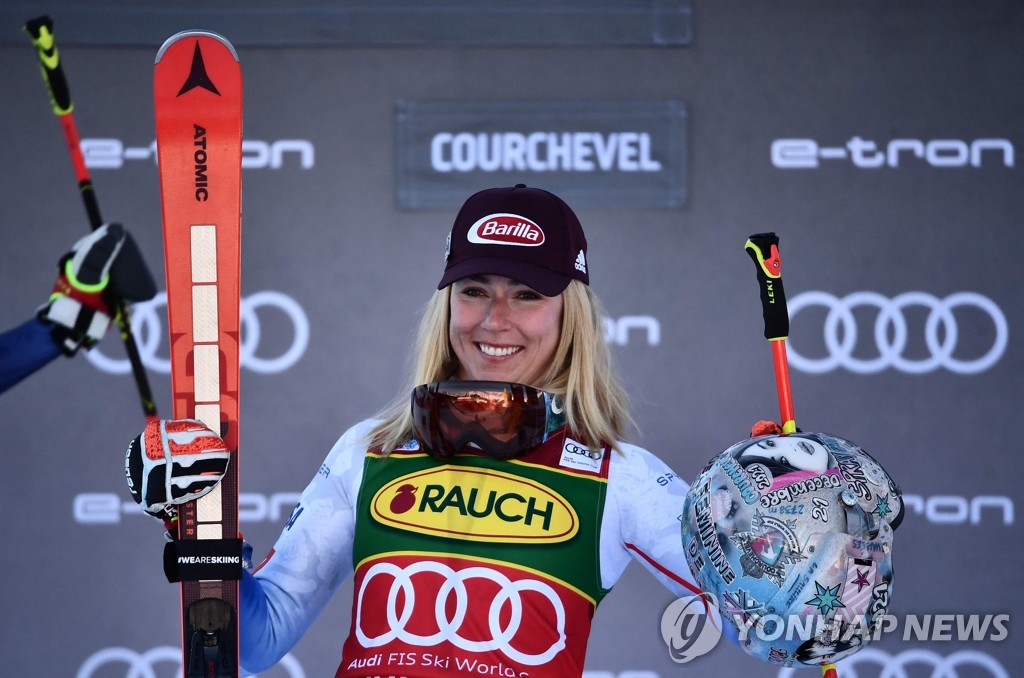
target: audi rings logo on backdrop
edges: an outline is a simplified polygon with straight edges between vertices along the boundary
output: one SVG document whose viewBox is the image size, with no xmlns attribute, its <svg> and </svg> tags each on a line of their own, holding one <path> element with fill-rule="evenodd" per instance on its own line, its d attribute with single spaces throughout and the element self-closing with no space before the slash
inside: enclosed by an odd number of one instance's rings
<svg viewBox="0 0 1024 678">
<path fill-rule="evenodd" d="M 791 320 L 805 307 L 821 306 L 827 309 L 824 325 L 824 341 L 828 356 L 821 358 L 811 358 L 798 353 L 790 341 L 788 354 L 790 365 L 804 372 L 822 373 L 842 368 L 861 374 L 877 373 L 889 367 L 910 374 L 922 374 L 942 368 L 960 374 L 977 374 L 993 367 L 1006 351 L 1008 340 L 1008 323 L 1001 309 L 990 299 L 975 292 L 958 292 L 941 299 L 925 292 L 909 291 L 890 298 L 874 292 L 862 291 L 839 297 L 820 290 L 800 293 L 787 303 Z M 959 308 L 971 308 L 984 314 L 994 330 L 991 346 L 981 356 L 966 358 L 954 356 L 962 333 L 954 312 Z M 904 311 L 913 307 L 923 307 L 928 312 L 922 333 L 929 356 L 921 358 L 908 358 L 904 354 L 908 341 L 908 323 Z M 870 307 L 878 310 L 872 334 L 877 354 L 867 358 L 854 357 L 859 334 L 853 310 L 858 307 Z M 978 332 L 989 329 L 979 325 Z"/>
<path fill-rule="evenodd" d="M 396 640 L 411 645 L 427 647 L 446 641 L 465 651 L 474 652 L 500 651 L 511 660 L 530 666 L 542 665 L 554 658 L 566 645 L 565 623 L 566 611 L 556 592 L 544 582 L 528 579 L 513 581 L 497 571 L 482 567 L 470 567 L 457 571 L 436 561 L 420 561 L 404 568 L 389 562 L 376 563 L 368 569 L 360 586 L 355 624 L 356 637 L 364 647 L 377 647 Z M 520 631 L 524 604 L 521 595 L 525 591 L 535 591 L 550 602 L 556 621 L 557 639 L 545 650 L 537 654 L 529 654 L 516 649 L 512 642 Z M 497 584 L 500 589 L 489 603 L 487 620 L 491 639 L 473 640 L 464 638 L 459 632 L 469 606 L 470 596 L 465 582 L 478 579 Z M 420 635 L 406 630 L 415 606 L 417 589 L 412 580 L 422 573 L 440 574 L 444 581 L 437 592 L 432 608 L 439 631 L 431 635 Z M 369 582 L 377 576 L 392 578 L 386 607 L 387 632 L 372 637 L 367 635 L 363 625 L 363 597 Z M 511 614 L 504 627 L 500 618 L 502 609 L 507 603 L 511 609 Z M 448 600 L 452 593 L 455 597 L 455 609 L 449 614 Z M 473 594 L 474 602 L 481 596 Z"/>
<path fill-rule="evenodd" d="M 242 298 L 240 306 L 241 336 L 239 350 L 240 366 L 262 374 L 279 373 L 292 367 L 304 355 L 309 339 L 309 322 L 304 310 L 295 300 L 283 293 L 275 291 L 261 291 Z M 156 309 L 167 304 L 166 292 L 160 292 L 153 300 L 131 305 L 131 325 L 135 334 L 141 359 L 147 369 L 164 374 L 170 373 L 170 360 L 156 354 L 166 335 L 162 320 L 167 314 Z M 261 324 L 257 311 L 265 306 L 283 312 L 291 326 L 292 340 L 288 348 L 279 355 L 270 357 L 261 356 L 257 354 L 261 336 Z M 131 369 L 128 359 L 113 359 L 103 354 L 98 346 L 86 353 L 86 358 L 100 370 L 113 374 L 127 374 Z"/>
<path fill-rule="evenodd" d="M 965 675 L 981 677 L 1002 678 L 1009 678 L 1009 674 L 999 661 L 987 654 L 979 651 L 967 650 L 956 651 L 946 657 L 925 649 L 912 649 L 901 652 L 893 656 L 880 649 L 869 647 L 843 659 L 837 666 L 841 674 L 859 675 L 856 670 L 862 670 L 869 666 L 878 666 L 881 676 L 888 678 L 907 678 L 920 675 L 929 675 L 935 678 L 956 678 L 961 674 L 956 670 L 961 667 L 966 669 Z M 776 678 L 793 678 L 798 675 L 793 668 L 782 668 Z M 931 669 L 930 673 L 922 673 L 908 669 L 921 666 Z M 871 675 L 877 675 L 872 671 Z"/>
<path fill-rule="evenodd" d="M 180 647 L 160 646 L 142 652 L 123 647 L 108 647 L 96 652 L 86 659 L 76 674 L 76 678 L 96 678 L 100 676 L 113 676 L 112 667 L 125 666 L 124 678 L 155 678 L 159 675 L 167 675 L 169 670 L 176 668 L 174 675 L 181 676 L 183 672 L 182 665 L 182 651 Z M 283 668 L 289 678 L 306 678 L 306 674 L 302 666 L 292 654 L 286 654 L 276 667 Z M 265 675 L 277 676 L 282 674 L 276 669 Z M 167 665 L 167 671 L 157 672 L 157 667 Z"/>
</svg>

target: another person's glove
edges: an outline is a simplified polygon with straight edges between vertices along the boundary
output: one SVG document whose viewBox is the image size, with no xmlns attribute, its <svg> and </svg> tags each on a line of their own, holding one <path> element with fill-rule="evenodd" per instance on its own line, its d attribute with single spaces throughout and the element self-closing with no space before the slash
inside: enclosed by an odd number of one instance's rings
<svg viewBox="0 0 1024 678">
<path fill-rule="evenodd" d="M 58 275 L 49 302 L 37 312 L 40 319 L 52 325 L 52 335 L 66 355 L 72 355 L 81 347 L 90 348 L 101 339 L 111 324 L 112 311 L 118 298 L 130 303 L 154 298 L 156 286 L 137 246 L 131 236 L 120 224 L 111 223 L 103 225 L 73 245 L 71 250 L 58 261 Z"/>
<path fill-rule="evenodd" d="M 197 419 L 150 421 L 142 434 L 131 442 L 125 456 L 125 471 L 127 483 L 132 496 L 147 514 L 164 520 L 169 530 L 177 514 L 177 506 L 197 499 L 207 494 L 221 481 L 229 465 L 230 452 L 221 438 Z"/>
</svg>

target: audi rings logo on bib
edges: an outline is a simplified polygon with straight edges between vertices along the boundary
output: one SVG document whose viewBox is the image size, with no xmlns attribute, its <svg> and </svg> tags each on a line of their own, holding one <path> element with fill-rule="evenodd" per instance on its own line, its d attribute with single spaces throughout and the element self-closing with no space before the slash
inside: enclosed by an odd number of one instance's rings
<svg viewBox="0 0 1024 678">
<path fill-rule="evenodd" d="M 241 337 L 239 349 L 241 366 L 258 373 L 269 374 L 282 372 L 295 365 L 304 354 L 308 345 L 310 332 L 308 319 L 302 307 L 288 295 L 275 291 L 260 291 L 242 298 L 240 305 Z M 131 305 L 131 325 L 137 341 L 140 358 L 147 369 L 157 373 L 170 374 L 170 358 L 158 356 L 162 342 L 166 351 L 167 331 L 163 328 L 167 313 L 160 309 L 167 304 L 166 292 L 160 292 L 151 300 Z M 274 309 L 284 316 L 284 334 L 290 334 L 289 346 L 277 355 L 265 356 L 259 354 L 259 346 L 264 333 L 258 310 L 265 307 Z M 132 370 L 128 359 L 114 359 L 103 354 L 99 345 L 84 354 L 89 362 L 102 371 L 112 374 L 127 374 Z M 276 312 L 269 316 L 276 324 L 279 320 Z"/>
<path fill-rule="evenodd" d="M 510 543 L 552 543 L 565 541 L 573 537 L 579 529 L 578 516 L 568 501 L 552 490 L 532 481 L 496 470 L 446 467 L 408 474 L 389 483 L 376 492 L 371 503 L 371 513 L 377 521 L 398 529 L 468 540 Z"/>
<path fill-rule="evenodd" d="M 468 231 L 467 238 L 470 242 L 478 244 L 489 244 L 523 246 L 540 246 L 546 239 L 543 231 L 535 222 L 525 217 L 509 213 L 496 213 L 484 217 L 473 224 Z"/>
<path fill-rule="evenodd" d="M 799 370 L 811 373 L 822 373 L 841 368 L 860 374 L 872 374 L 891 368 L 910 374 L 922 374 L 942 368 L 958 374 L 976 374 L 992 368 L 1004 354 L 1008 344 L 1008 323 L 1001 309 L 990 299 L 975 292 L 958 292 L 940 299 L 928 293 L 919 291 L 906 292 L 890 298 L 874 292 L 862 291 L 839 297 L 819 290 L 797 294 L 787 305 L 792 320 L 805 308 L 821 306 L 827 311 L 823 322 L 825 357 L 809 357 L 796 349 L 791 340 L 788 354 L 789 364 Z M 860 307 L 878 311 L 870 332 L 861 332 L 854 311 Z M 926 314 L 919 334 L 910 330 L 916 309 L 923 309 Z M 801 342 L 802 329 L 795 329 L 790 333 L 798 346 Z M 908 351 L 908 345 L 915 340 L 920 346 Z M 859 343 L 861 347 L 861 356 L 856 355 Z"/>
<path fill-rule="evenodd" d="M 457 569 L 438 561 L 399 557 L 374 563 L 357 576 L 356 611 L 353 633 L 363 648 L 376 648 L 396 642 L 415 647 L 434 647 L 446 642 L 466 653 L 501 653 L 510 660 L 526 666 L 540 666 L 552 661 L 567 645 L 566 604 L 552 585 L 518 569 L 471 565 Z M 442 661 L 433 665 L 459 675 L 518 675 L 495 670 L 496 666 L 465 655 L 443 653 L 434 656 Z M 392 652 L 346 668 L 392 664 L 391 658 L 416 654 Z M 373 604 L 371 614 L 364 614 L 366 600 L 385 601 L 383 613 Z M 538 623 L 538 615 L 547 623 Z"/>
</svg>

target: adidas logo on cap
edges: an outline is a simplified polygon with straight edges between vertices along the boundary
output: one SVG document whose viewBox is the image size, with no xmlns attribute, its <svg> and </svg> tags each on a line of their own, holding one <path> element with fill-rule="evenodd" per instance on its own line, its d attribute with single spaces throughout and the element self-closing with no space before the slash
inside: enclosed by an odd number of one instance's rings
<svg viewBox="0 0 1024 678">
<path fill-rule="evenodd" d="M 585 274 L 587 273 L 586 262 L 584 251 L 581 249 L 576 257 L 574 267 L 578 270 Z"/>
</svg>

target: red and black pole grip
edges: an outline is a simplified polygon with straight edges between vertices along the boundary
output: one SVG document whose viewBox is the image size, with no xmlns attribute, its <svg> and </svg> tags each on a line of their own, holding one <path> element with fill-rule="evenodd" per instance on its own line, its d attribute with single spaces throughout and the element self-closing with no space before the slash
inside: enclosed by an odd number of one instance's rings
<svg viewBox="0 0 1024 678">
<path fill-rule="evenodd" d="M 779 252 L 779 238 L 774 232 L 751 235 L 746 242 L 745 249 L 755 263 L 764 320 L 764 337 L 769 340 L 786 339 L 789 334 L 789 319 L 782 277 L 782 264 Z"/>
<path fill-rule="evenodd" d="M 779 238 L 774 232 L 751 235 L 747 240 L 745 248 L 755 264 L 764 321 L 764 337 L 771 342 L 775 369 L 776 385 L 780 411 L 781 425 L 784 432 L 791 433 L 797 431 L 790 384 L 786 343 L 789 333 L 789 318 L 782 278 L 782 263 L 779 251 Z"/>
<path fill-rule="evenodd" d="M 73 104 L 68 83 L 57 48 L 53 30 L 54 24 L 50 16 L 42 16 L 25 22 L 24 28 L 36 49 L 44 81 L 47 87 L 52 107 L 60 122 L 87 216 L 92 230 L 98 229 L 103 222 L 95 192 L 80 146 L 80 141 L 72 112 Z M 155 419 L 157 415 L 155 402 L 131 327 L 125 302 L 120 298 L 114 301 L 115 318 L 118 324 L 139 394 L 144 413 L 148 419 Z"/>
</svg>

